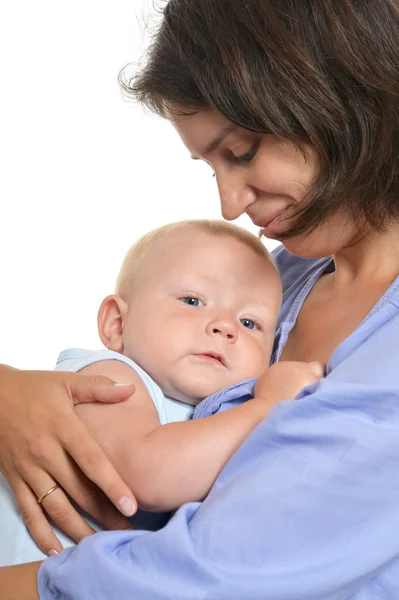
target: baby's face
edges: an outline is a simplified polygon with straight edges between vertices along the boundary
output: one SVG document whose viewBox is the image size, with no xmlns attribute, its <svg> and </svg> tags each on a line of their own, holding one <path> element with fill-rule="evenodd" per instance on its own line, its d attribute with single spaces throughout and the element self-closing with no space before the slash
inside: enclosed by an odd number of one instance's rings
<svg viewBox="0 0 399 600">
<path fill-rule="evenodd" d="M 273 265 L 239 240 L 225 235 L 211 235 L 192 227 L 177 229 L 155 246 L 139 272 L 138 279 L 128 300 L 128 311 L 123 324 L 124 354 L 139 364 L 158 384 L 167 396 L 193 404 L 215 392 L 247 378 L 259 376 L 269 364 L 277 317 L 281 301 L 281 288 L 278 275 Z"/>
</svg>

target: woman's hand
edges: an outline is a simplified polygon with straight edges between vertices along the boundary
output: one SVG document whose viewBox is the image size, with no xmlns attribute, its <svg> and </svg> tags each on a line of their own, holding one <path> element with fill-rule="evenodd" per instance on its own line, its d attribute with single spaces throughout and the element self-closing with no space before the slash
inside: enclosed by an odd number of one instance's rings
<svg viewBox="0 0 399 600">
<path fill-rule="evenodd" d="M 108 377 L 86 376 L 72 373 L 39 371 L 22 371 L 0 365 L 0 470 L 9 482 L 26 525 L 42 552 L 54 554 L 62 550 L 62 546 L 52 530 L 43 512 L 42 507 L 57 525 L 76 541 L 94 532 L 72 506 L 66 493 L 82 508 L 108 529 L 125 529 L 131 525 L 120 513 L 130 516 L 135 512 L 137 504 L 131 492 L 74 412 L 74 404 L 90 402 L 118 402 L 131 396 L 134 391 L 134 385 L 117 385 Z M 37 499 L 58 483 L 61 487 L 48 495 L 40 506 Z M 107 496 L 111 500 L 118 510 L 108 501 Z"/>
<path fill-rule="evenodd" d="M 303 388 L 316 382 L 325 375 L 325 366 L 319 362 L 308 362 L 282 361 L 273 365 L 267 369 L 259 379 L 255 385 L 254 393 L 256 398 L 264 399 L 273 404 L 285 399 L 295 398 Z"/>
</svg>

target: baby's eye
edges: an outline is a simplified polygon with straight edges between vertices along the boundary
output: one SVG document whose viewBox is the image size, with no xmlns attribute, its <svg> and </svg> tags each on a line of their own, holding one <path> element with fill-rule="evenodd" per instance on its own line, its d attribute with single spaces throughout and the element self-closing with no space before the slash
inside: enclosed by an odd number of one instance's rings
<svg viewBox="0 0 399 600">
<path fill-rule="evenodd" d="M 198 307 L 204 306 L 203 302 L 198 298 L 194 297 L 185 297 L 181 299 L 183 302 L 191 306 Z"/>
<path fill-rule="evenodd" d="M 257 327 L 256 323 L 253 320 L 249 319 L 241 319 L 240 321 L 242 325 L 246 328 L 251 329 L 256 329 Z"/>
</svg>

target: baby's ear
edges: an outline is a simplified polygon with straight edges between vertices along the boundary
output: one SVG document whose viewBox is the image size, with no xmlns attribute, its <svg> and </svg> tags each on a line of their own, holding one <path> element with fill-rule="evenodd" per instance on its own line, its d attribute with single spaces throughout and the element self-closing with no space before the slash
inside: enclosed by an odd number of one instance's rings
<svg viewBox="0 0 399 600">
<path fill-rule="evenodd" d="M 102 342 L 107 349 L 122 353 L 123 353 L 123 324 L 124 318 L 127 312 L 127 304 L 120 296 L 114 295 L 110 295 L 104 299 L 100 307 L 97 320 L 99 336 Z"/>
</svg>

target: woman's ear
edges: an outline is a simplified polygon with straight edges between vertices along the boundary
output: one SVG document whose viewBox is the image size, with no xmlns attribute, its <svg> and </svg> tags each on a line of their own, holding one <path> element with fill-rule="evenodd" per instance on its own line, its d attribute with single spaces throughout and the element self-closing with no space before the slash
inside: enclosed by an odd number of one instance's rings
<svg viewBox="0 0 399 600">
<path fill-rule="evenodd" d="M 127 304 L 120 296 L 114 295 L 110 295 L 103 300 L 100 307 L 97 320 L 99 336 L 105 347 L 116 352 L 123 353 L 124 348 L 123 341 L 123 324 L 128 308 Z"/>
</svg>

